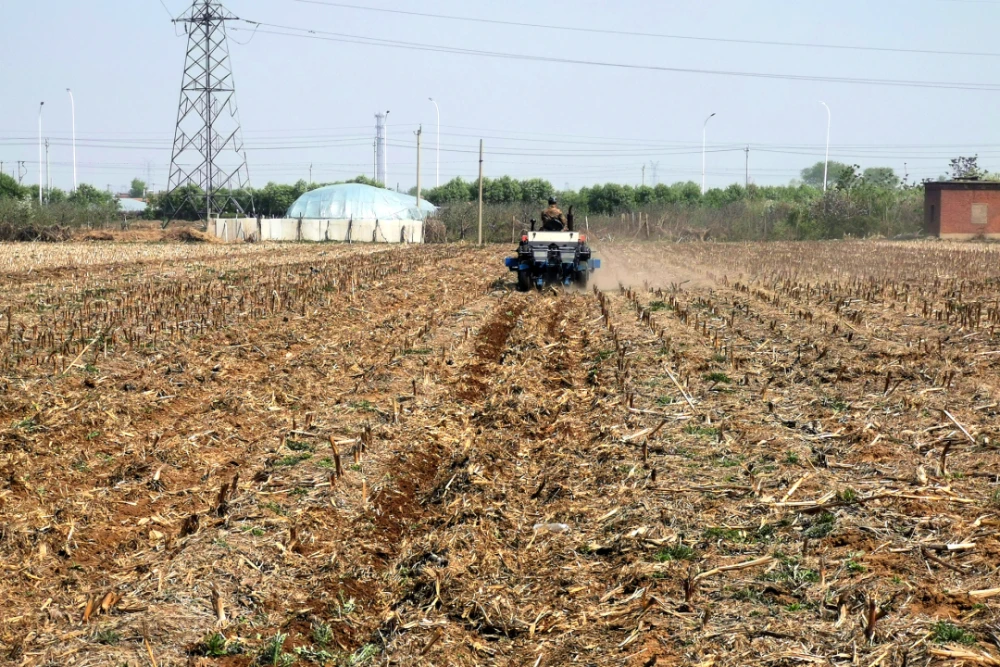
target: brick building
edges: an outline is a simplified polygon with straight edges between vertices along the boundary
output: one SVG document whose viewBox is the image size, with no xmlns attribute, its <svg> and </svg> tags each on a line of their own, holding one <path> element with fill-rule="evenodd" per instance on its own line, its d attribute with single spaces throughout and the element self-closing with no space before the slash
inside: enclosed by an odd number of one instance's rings
<svg viewBox="0 0 1000 667">
<path fill-rule="evenodd" d="M 966 239 L 978 237 L 1000 238 L 1000 182 L 994 182 L 969 180 L 925 182 L 925 223 L 927 234 L 947 239 Z"/>
</svg>

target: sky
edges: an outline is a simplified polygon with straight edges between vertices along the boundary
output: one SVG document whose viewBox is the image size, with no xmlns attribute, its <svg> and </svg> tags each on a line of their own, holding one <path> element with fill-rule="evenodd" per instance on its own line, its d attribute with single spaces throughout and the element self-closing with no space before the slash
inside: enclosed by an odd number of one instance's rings
<svg viewBox="0 0 1000 667">
<path fill-rule="evenodd" d="M 1000 0 L 842 0 L 836 3 L 793 0 L 507 0 L 503 3 L 473 0 L 226 0 L 225 6 L 243 21 L 229 23 L 228 39 L 252 185 L 308 179 L 325 183 L 373 173 L 374 112 L 389 110 L 388 180 L 405 190 L 416 183 L 416 129 L 423 126 L 422 186 L 431 187 L 439 180 L 477 177 L 479 139 L 484 140 L 486 176 L 543 177 L 561 189 L 611 181 L 631 184 L 701 180 L 703 128 L 708 188 L 744 182 L 747 164 L 754 184 L 786 184 L 824 156 L 830 108 L 830 159 L 866 167 L 889 166 L 914 181 L 943 175 L 952 156 L 979 154 L 981 166 L 1000 172 L 1000 76 L 1000 47 L 994 40 Z M 42 134 L 48 141 L 52 185 L 73 188 L 70 87 L 75 99 L 78 181 L 121 192 L 137 176 L 161 191 L 167 184 L 187 37 L 170 19 L 188 11 L 192 0 L 0 0 L 0 159 L 4 171 L 36 184 L 39 178 L 38 109 L 44 100 Z M 425 50 L 430 46 L 537 57 L 541 60 Z M 926 82 L 987 84 L 987 91 L 928 87 Z M 439 101 L 440 154 L 435 107 L 427 98 Z M 922 85 L 888 85 L 887 81 L 913 81 Z M 793 43 L 797 46 L 725 40 Z"/>
</svg>

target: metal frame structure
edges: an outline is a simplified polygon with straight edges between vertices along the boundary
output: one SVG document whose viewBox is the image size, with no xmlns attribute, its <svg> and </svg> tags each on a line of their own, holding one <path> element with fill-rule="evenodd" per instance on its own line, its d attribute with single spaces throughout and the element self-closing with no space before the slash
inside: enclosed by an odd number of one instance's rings
<svg viewBox="0 0 1000 667">
<path fill-rule="evenodd" d="M 233 195 L 233 191 L 249 188 L 250 179 L 235 93 L 235 86 L 227 40 L 226 23 L 240 20 L 215 0 L 193 0 L 192 7 L 173 23 L 185 25 L 188 41 L 169 175 L 167 201 L 176 190 L 192 185 L 202 188 L 205 200 L 203 206 L 207 223 L 213 215 L 220 215 L 231 205 L 242 215 L 248 214 Z M 164 227 L 189 202 L 198 210 L 189 189 L 182 200 L 170 213 Z M 251 214 L 255 212 L 251 193 Z"/>
</svg>

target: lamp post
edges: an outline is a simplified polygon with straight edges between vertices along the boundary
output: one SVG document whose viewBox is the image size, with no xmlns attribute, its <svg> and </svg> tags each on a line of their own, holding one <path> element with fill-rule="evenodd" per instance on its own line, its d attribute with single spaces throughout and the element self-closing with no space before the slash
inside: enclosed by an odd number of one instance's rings
<svg viewBox="0 0 1000 667">
<path fill-rule="evenodd" d="M 38 125 L 38 137 L 39 159 L 39 188 L 38 192 L 39 198 L 39 204 L 43 205 L 43 163 L 44 165 L 42 142 L 42 112 L 44 105 L 44 101 L 42 101 L 39 106 Z"/>
<path fill-rule="evenodd" d="M 706 191 L 706 148 L 707 126 L 708 122 L 717 114 L 713 112 L 705 120 L 703 127 L 703 147 L 702 156 L 703 160 L 702 171 L 702 185 L 701 192 L 703 196 Z"/>
<path fill-rule="evenodd" d="M 826 150 L 824 166 L 824 171 L 823 188 L 824 194 L 827 190 L 828 178 L 829 150 L 830 142 L 830 133 L 832 117 L 830 109 L 826 103 L 821 101 L 821 103 L 826 109 L 828 115 L 828 119 L 826 143 Z"/>
<path fill-rule="evenodd" d="M 382 186 L 388 189 L 391 189 L 389 185 L 388 164 L 388 147 L 389 143 L 388 138 L 388 117 L 390 112 L 388 109 L 385 114 L 384 129 L 383 133 L 384 139 L 383 157 L 384 163 L 384 177 L 386 182 Z"/>
<path fill-rule="evenodd" d="M 76 145 L 75 118 L 75 103 L 73 94 L 70 88 L 67 88 L 71 103 L 72 127 L 72 141 L 73 163 L 73 191 L 77 191 L 77 168 Z"/>
<path fill-rule="evenodd" d="M 435 105 L 437 119 L 436 138 L 436 187 L 440 187 L 440 113 L 438 104 L 432 97 L 427 99 Z"/>
</svg>

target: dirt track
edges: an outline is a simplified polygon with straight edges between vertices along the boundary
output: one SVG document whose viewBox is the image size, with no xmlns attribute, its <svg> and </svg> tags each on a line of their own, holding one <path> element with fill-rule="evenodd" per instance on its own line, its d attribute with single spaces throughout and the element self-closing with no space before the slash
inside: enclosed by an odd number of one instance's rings
<svg viewBox="0 0 1000 667">
<path fill-rule="evenodd" d="M 997 401 L 997 252 L 960 246 L 887 244 L 625 245 L 603 249 L 604 292 L 511 293 L 498 251 L 437 247 L 382 251 L 296 245 L 236 256 L 202 249 L 196 262 L 176 256 L 52 270 L 39 278 L 13 268 L 0 283 L 6 299 L 0 453 L 0 599 L 7 600 L 0 636 L 11 664 L 453 664 L 612 665 L 957 664 L 955 654 L 978 665 L 996 654 L 994 597 L 967 593 L 997 587 Z"/>
</svg>

